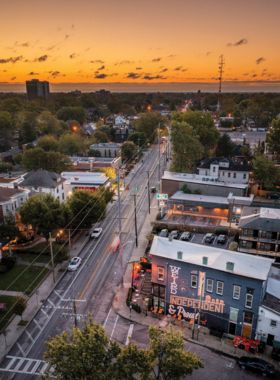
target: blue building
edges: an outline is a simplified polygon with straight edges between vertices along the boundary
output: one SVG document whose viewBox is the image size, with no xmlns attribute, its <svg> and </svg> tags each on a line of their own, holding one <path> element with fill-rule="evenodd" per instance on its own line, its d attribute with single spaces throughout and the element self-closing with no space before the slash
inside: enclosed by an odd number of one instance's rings
<svg viewBox="0 0 280 380">
<path fill-rule="evenodd" d="M 155 237 L 151 248 L 152 266 L 152 281 L 153 303 L 154 307 L 160 309 L 166 314 L 180 316 L 189 323 L 194 317 L 198 319 L 198 312 L 201 304 L 201 316 L 200 321 L 201 325 L 213 330 L 234 335 L 241 335 L 247 338 L 255 339 L 259 308 L 265 293 L 267 279 L 273 259 L 264 258 L 207 246 L 174 240 L 170 242 L 167 238 Z"/>
</svg>

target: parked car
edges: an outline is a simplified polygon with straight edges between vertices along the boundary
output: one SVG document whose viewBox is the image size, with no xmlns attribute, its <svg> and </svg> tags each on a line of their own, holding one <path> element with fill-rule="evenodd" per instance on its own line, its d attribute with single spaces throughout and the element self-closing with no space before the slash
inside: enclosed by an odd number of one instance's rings
<svg viewBox="0 0 280 380">
<path fill-rule="evenodd" d="M 178 239 L 179 237 L 179 231 L 178 230 L 174 230 L 168 235 L 172 235 L 174 239 Z"/>
<path fill-rule="evenodd" d="M 179 240 L 185 241 L 189 241 L 191 237 L 191 232 L 187 231 L 189 232 L 185 232 L 181 235 L 181 239 Z"/>
<path fill-rule="evenodd" d="M 102 233 L 102 228 L 96 228 L 91 234 L 91 238 L 98 238 Z"/>
<path fill-rule="evenodd" d="M 238 361 L 238 363 L 243 370 L 248 369 L 258 373 L 260 373 L 264 376 L 266 376 L 273 375 L 275 371 L 274 366 L 267 362 L 261 359 L 253 357 L 241 357 Z"/>
<path fill-rule="evenodd" d="M 276 200 L 280 199 L 280 195 L 276 193 L 269 193 L 268 195 L 267 193 L 267 198 L 272 199 L 276 199 Z"/>
<path fill-rule="evenodd" d="M 68 267 L 68 271 L 76 271 L 81 264 L 81 258 L 79 257 L 74 257 L 71 261 Z"/>
<path fill-rule="evenodd" d="M 213 233 L 207 233 L 205 237 L 205 243 L 213 243 L 215 237 Z"/>
<path fill-rule="evenodd" d="M 167 229 L 163 229 L 163 231 L 162 229 L 159 236 L 162 237 L 168 237 L 168 230 Z"/>
<path fill-rule="evenodd" d="M 227 235 L 219 235 L 217 240 L 217 244 L 225 244 L 227 239 L 226 236 Z"/>
</svg>

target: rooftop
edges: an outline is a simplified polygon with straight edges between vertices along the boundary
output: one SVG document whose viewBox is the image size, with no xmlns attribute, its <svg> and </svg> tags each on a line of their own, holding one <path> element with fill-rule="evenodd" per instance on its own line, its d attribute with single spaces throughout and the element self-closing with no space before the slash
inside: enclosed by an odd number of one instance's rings
<svg viewBox="0 0 280 380">
<path fill-rule="evenodd" d="M 263 280 L 267 279 L 271 266 L 274 260 L 227 250 L 214 247 L 210 247 L 202 245 L 174 240 L 171 243 L 168 239 L 155 236 L 153 242 L 150 253 L 153 255 L 170 259 L 177 261 L 181 261 L 201 266 L 203 257 L 208 257 L 208 263 L 207 267 L 221 271 L 232 273 L 242 276 Z M 226 269 L 226 264 L 229 262 L 234 263 L 234 271 L 230 271 Z M 183 252 L 183 256 L 182 260 L 177 260 L 177 252 L 179 251 Z"/>
<path fill-rule="evenodd" d="M 239 223 L 240 228 L 260 230 L 275 232 L 279 232 L 280 228 L 280 209 L 265 208 L 255 207 L 244 207 L 242 213 Z"/>
<path fill-rule="evenodd" d="M 246 163 L 242 164 L 239 164 L 232 159 L 233 158 L 229 158 L 225 159 L 224 157 L 210 157 L 212 158 L 208 158 L 204 159 L 198 169 L 202 169 L 202 168 L 206 169 L 210 169 L 210 165 L 212 164 L 217 165 L 222 162 L 223 163 L 227 163 L 228 161 L 228 167 L 226 167 L 222 166 L 224 170 L 228 170 L 244 172 L 252 171 L 252 165 Z"/>
<path fill-rule="evenodd" d="M 10 200 L 10 199 L 16 195 L 25 193 L 26 192 L 22 189 L 18 189 L 5 187 L 0 187 L 0 202 L 6 202 Z"/>
<path fill-rule="evenodd" d="M 120 144 L 114 143 L 101 143 L 97 144 L 92 144 L 90 147 L 90 149 L 99 148 L 120 148 Z"/>
<path fill-rule="evenodd" d="M 54 188 L 56 187 L 65 180 L 65 179 L 60 176 L 60 175 L 53 172 L 49 172 L 45 170 L 39 170 L 35 171 L 31 171 L 26 174 L 24 180 L 18 185 L 21 187 L 41 187 Z"/>
</svg>

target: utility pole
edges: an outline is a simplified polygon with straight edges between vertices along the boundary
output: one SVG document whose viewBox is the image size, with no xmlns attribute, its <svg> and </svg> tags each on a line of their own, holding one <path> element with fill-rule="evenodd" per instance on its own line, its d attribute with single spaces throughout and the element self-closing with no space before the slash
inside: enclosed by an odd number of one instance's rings
<svg viewBox="0 0 280 380">
<path fill-rule="evenodd" d="M 119 167 L 117 170 L 118 192 L 118 205 L 119 223 L 119 238 L 120 254 L 121 272 L 121 284 L 123 288 L 123 256 L 122 237 L 122 232 L 121 217 L 121 213 L 120 196 L 120 192 Z"/>
<path fill-rule="evenodd" d="M 161 180 L 160 171 L 160 124 L 159 122 L 158 131 L 158 182 L 159 180 L 158 188 L 158 192 L 160 192 L 160 178 Z"/>
<path fill-rule="evenodd" d="M 233 215 L 233 211 L 235 202 L 235 198 L 233 198 L 233 202 L 230 212 L 230 230 L 231 228 L 232 219 Z"/>
<path fill-rule="evenodd" d="M 221 107 L 221 96 L 222 80 L 222 75 L 224 71 L 223 72 L 223 67 L 225 63 L 225 61 L 223 57 L 223 55 L 220 56 L 219 65 L 219 87 L 218 98 L 217 111 L 220 111 Z"/>
<path fill-rule="evenodd" d="M 148 199 L 149 211 L 149 215 L 150 213 L 150 193 L 149 178 L 149 171 L 147 171 L 148 181 L 147 187 L 148 191 Z"/>
<path fill-rule="evenodd" d="M 196 311 L 196 307 L 194 310 L 194 315 L 192 327 L 192 339 L 194 339 L 194 333 L 195 325 Z"/>
<path fill-rule="evenodd" d="M 73 306 L 75 318 L 75 327 L 78 327 L 77 317 L 76 306 L 76 301 L 77 300 L 73 299 Z"/>
<path fill-rule="evenodd" d="M 137 196 L 136 194 L 132 195 L 130 195 L 134 197 L 134 208 L 135 224 L 135 235 L 136 247 L 138 247 L 138 240 L 137 225 L 137 220 L 136 205 L 136 196 Z"/>
<path fill-rule="evenodd" d="M 69 234 L 69 261 L 71 258 L 71 230 L 70 229 L 68 230 Z"/>
<path fill-rule="evenodd" d="M 206 280 L 202 279 L 201 283 L 200 296 L 199 311 L 198 319 L 197 334 L 197 341 L 198 339 L 199 331 L 200 321 L 201 313 L 202 301 L 202 297 L 204 286 L 204 281 Z"/>
<path fill-rule="evenodd" d="M 51 256 L 52 266 L 53 276 L 53 280 L 54 284 L 56 282 L 55 279 L 55 273 L 54 264 L 53 253 L 52 240 L 51 236 L 51 232 L 49 232 L 50 246 Z"/>
<path fill-rule="evenodd" d="M 75 328 L 76 327 L 78 327 L 78 320 L 80 320 L 82 318 L 86 318 L 87 316 L 87 314 L 77 314 L 77 307 L 76 302 L 78 302 L 78 306 L 80 302 L 86 302 L 86 300 L 82 300 L 76 299 L 73 297 L 73 299 L 69 298 L 70 299 L 61 299 L 62 302 L 73 302 L 73 313 L 65 312 L 67 313 L 62 313 L 62 317 L 74 317 Z M 68 306 L 66 309 L 69 310 Z"/>
<path fill-rule="evenodd" d="M 138 161 L 139 159 L 139 137 L 138 139 Z"/>
</svg>

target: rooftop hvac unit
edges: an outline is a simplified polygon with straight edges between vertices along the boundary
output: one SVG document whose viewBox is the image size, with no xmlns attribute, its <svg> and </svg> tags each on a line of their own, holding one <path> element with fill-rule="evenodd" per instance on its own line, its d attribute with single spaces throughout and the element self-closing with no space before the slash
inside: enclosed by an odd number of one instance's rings
<svg viewBox="0 0 280 380">
<path fill-rule="evenodd" d="M 202 181 L 206 181 L 206 177 L 205 179 L 203 176 Z"/>
</svg>

